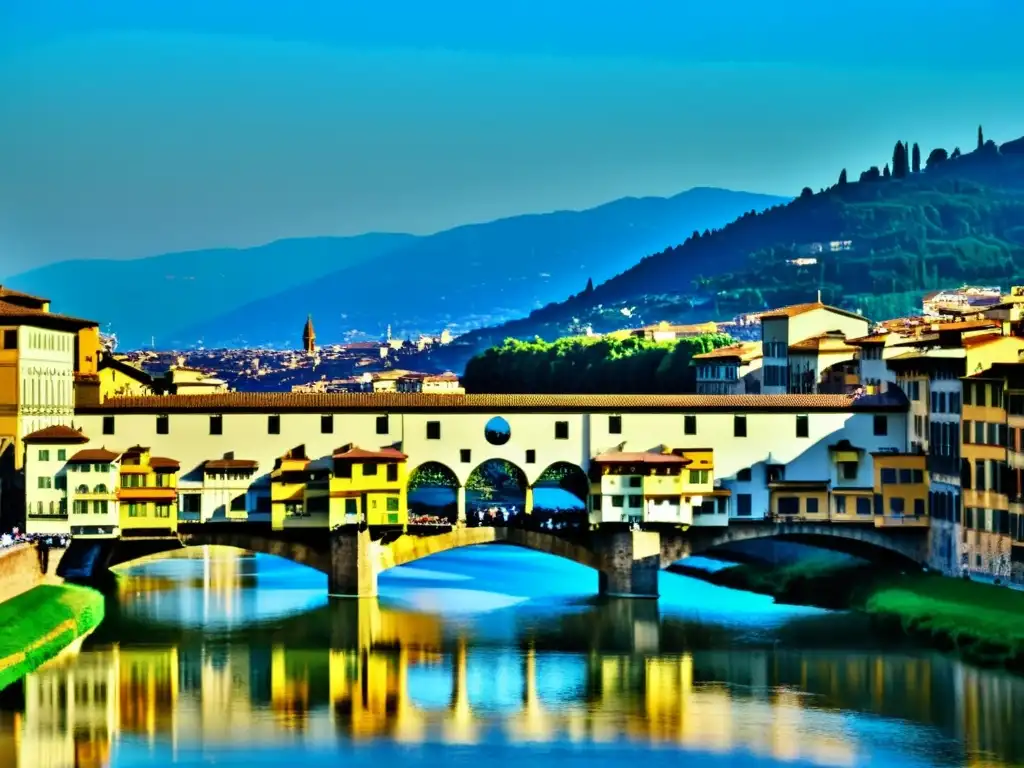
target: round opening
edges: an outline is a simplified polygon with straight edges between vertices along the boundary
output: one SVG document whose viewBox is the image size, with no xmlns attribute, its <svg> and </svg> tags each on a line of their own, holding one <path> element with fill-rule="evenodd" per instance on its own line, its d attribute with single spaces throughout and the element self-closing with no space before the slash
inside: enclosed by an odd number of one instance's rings
<svg viewBox="0 0 1024 768">
<path fill-rule="evenodd" d="M 485 437 L 490 444 L 497 446 L 503 445 L 507 443 L 511 436 L 511 432 L 509 424 L 504 418 L 496 416 L 490 419 L 485 426 Z"/>
</svg>

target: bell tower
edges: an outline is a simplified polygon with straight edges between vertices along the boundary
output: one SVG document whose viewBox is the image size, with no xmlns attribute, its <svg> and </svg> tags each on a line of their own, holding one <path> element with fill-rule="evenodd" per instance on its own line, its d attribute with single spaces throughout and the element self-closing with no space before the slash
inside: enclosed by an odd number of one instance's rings
<svg viewBox="0 0 1024 768">
<path fill-rule="evenodd" d="M 304 349 L 307 355 L 312 356 L 316 353 L 316 337 L 311 318 L 311 315 L 308 315 L 304 328 L 302 337 Z"/>
</svg>

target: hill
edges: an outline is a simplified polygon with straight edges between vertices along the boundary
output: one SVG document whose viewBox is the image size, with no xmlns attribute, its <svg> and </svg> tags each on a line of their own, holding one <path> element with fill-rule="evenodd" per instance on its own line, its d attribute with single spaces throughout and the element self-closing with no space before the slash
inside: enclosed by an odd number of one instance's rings
<svg viewBox="0 0 1024 768">
<path fill-rule="evenodd" d="M 900 142 L 893 153 L 892 166 L 869 169 L 850 182 L 844 169 L 836 185 L 815 195 L 809 188 L 793 201 L 757 214 L 747 213 L 721 229 L 692 234 L 680 245 L 654 253 L 600 285 L 533 312 L 526 318 L 472 332 L 432 361 L 435 366 L 461 368 L 472 354 L 510 338 L 560 338 L 588 327 L 603 332 L 655 322 L 694 323 L 804 301 L 820 290 L 824 301 L 878 318 L 919 311 L 922 292 L 969 282 L 1007 286 L 1024 272 L 1024 138 L 998 145 L 980 137 L 976 150 L 965 154 L 938 148 L 929 153 L 915 172 L 920 152 Z"/>
<path fill-rule="evenodd" d="M 104 326 L 108 324 L 119 334 L 119 341 L 130 346 L 148 346 L 154 336 L 159 347 L 168 343 L 170 334 L 187 318 L 189 323 L 204 323 L 231 309 L 348 266 L 373 261 L 417 239 L 406 234 L 369 234 L 355 237 L 288 239 L 248 249 L 213 249 L 169 254 L 134 260 L 74 260 L 55 263 L 8 278 L 3 283 L 9 287 L 50 298 L 55 311 L 96 320 Z"/>
<path fill-rule="evenodd" d="M 407 242 L 373 259 L 361 260 L 288 286 L 279 281 L 282 271 L 303 272 L 300 263 L 279 264 L 259 277 L 277 290 L 218 314 L 194 320 L 183 313 L 171 324 L 164 317 L 164 340 L 186 344 L 201 337 L 207 346 L 294 346 L 307 313 L 312 313 L 319 343 L 382 336 L 390 323 L 396 335 L 413 335 L 449 327 L 457 332 L 517 317 L 584 286 L 590 278 L 601 281 L 634 262 L 640 255 L 678 240 L 695 227 L 721 226 L 744 211 L 766 208 L 782 198 L 716 189 L 695 189 L 670 198 L 626 198 L 587 210 L 520 216 L 482 224 L 464 226 Z"/>
</svg>

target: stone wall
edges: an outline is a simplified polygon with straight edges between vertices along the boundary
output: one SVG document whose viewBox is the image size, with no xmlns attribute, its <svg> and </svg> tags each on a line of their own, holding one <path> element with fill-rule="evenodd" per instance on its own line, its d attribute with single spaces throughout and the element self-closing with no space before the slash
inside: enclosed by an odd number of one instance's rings
<svg viewBox="0 0 1024 768">
<path fill-rule="evenodd" d="M 55 579 L 56 569 L 65 550 L 59 549 L 49 549 L 47 573 L 43 572 L 39 552 L 35 546 L 30 544 L 22 544 L 0 550 L 0 602 L 10 599 L 46 581 Z"/>
</svg>

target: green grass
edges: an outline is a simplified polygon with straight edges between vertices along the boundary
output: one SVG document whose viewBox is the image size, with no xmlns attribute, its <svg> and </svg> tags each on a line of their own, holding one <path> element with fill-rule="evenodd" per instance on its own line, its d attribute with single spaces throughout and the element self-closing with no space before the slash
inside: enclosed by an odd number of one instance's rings
<svg viewBox="0 0 1024 768">
<path fill-rule="evenodd" d="M 0 690 L 38 667 L 55 656 L 77 638 L 90 631 L 102 621 L 104 614 L 104 598 L 100 593 L 88 588 L 65 585 L 42 585 L 0 604 L 0 665 L 14 656 L 14 663 L 0 668 Z"/>
</svg>

